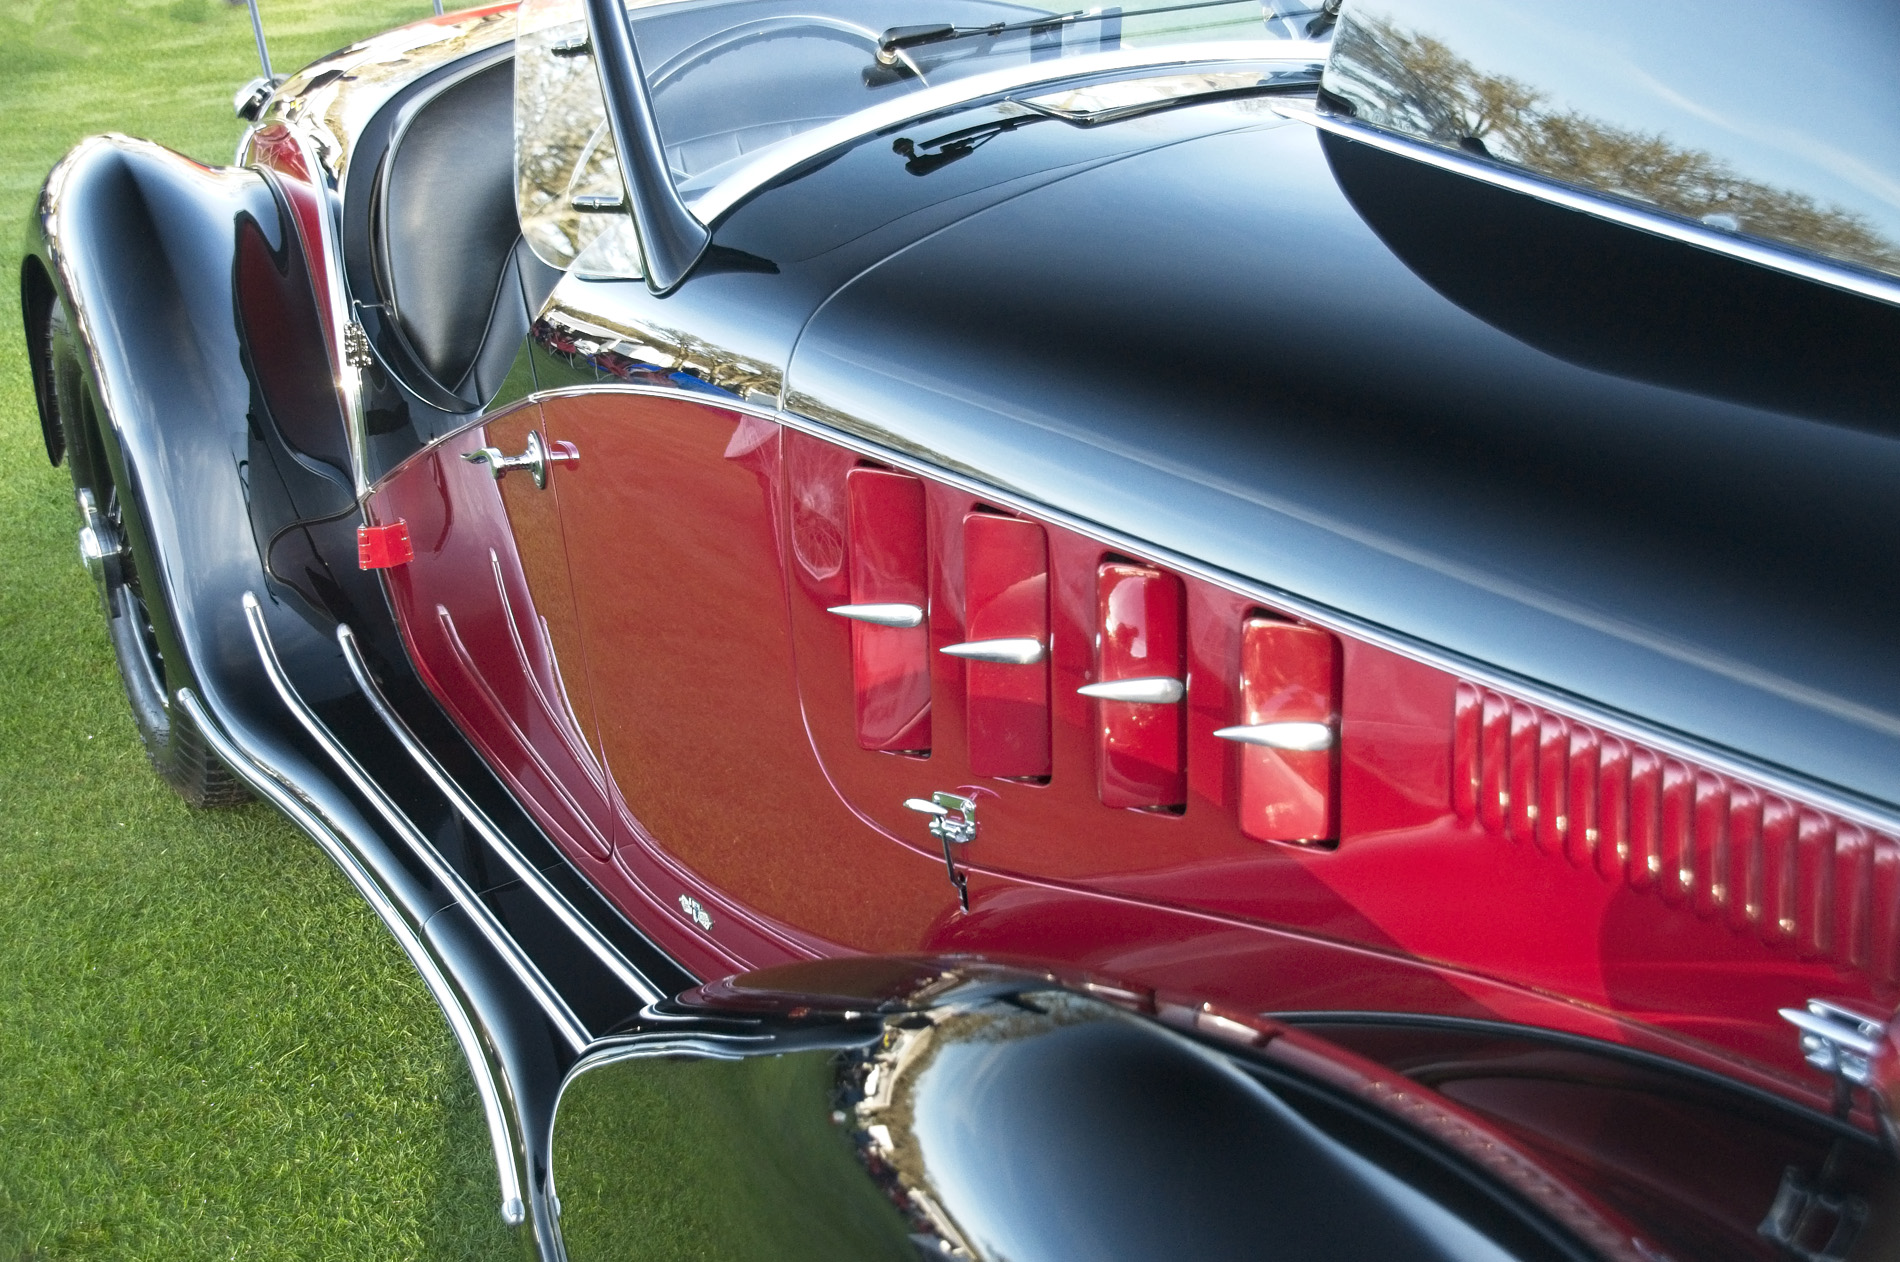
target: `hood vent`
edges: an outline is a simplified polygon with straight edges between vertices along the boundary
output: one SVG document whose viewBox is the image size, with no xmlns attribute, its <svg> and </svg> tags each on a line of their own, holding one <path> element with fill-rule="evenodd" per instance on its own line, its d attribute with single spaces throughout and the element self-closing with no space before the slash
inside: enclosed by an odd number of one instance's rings
<svg viewBox="0 0 1900 1262">
<path fill-rule="evenodd" d="M 1735 930 L 1864 972 L 1883 985 L 1900 982 L 1900 841 L 1791 798 L 1492 690 L 1462 681 L 1456 689 L 1453 747 L 1453 800 L 1458 816 L 1503 839 L 1561 857 L 1705 918 L 1722 918 Z"/>
</svg>

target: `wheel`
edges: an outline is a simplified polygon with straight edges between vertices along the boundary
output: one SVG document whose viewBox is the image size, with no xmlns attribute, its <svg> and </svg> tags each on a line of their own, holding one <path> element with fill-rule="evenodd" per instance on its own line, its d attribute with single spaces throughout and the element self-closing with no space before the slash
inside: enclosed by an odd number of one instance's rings
<svg viewBox="0 0 1900 1262">
<path fill-rule="evenodd" d="M 37 351 L 51 388 L 41 393 L 41 408 L 52 407 L 57 415 L 42 418 L 49 430 L 56 425 L 61 433 L 83 523 L 79 532 L 79 555 L 97 586 L 116 662 L 141 743 L 154 770 L 189 804 L 196 807 L 230 806 L 250 799 L 249 789 L 217 758 L 189 717 L 173 705 L 164 646 L 179 643 L 162 593 L 145 585 L 131 540 L 147 538 L 136 502 L 115 484 L 102 442 L 102 434 L 63 303 L 54 301 L 46 316 Z"/>
</svg>

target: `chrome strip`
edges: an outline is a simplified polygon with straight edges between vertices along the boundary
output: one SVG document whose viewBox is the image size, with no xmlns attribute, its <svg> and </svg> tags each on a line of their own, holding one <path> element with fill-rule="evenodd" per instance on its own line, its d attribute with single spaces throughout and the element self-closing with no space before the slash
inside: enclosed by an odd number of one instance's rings
<svg viewBox="0 0 1900 1262">
<path fill-rule="evenodd" d="M 399 808 L 389 799 L 297 694 L 276 655 L 259 603 L 253 593 L 245 592 L 243 606 L 250 633 L 264 667 L 278 695 L 297 720 L 411 848 L 427 868 L 469 916 L 471 921 L 541 1006 L 562 1038 L 578 1053 L 591 1042 L 591 1036 L 566 1003 L 457 873 L 447 865 Z"/>
<path fill-rule="evenodd" d="M 1271 105 L 1280 116 L 1452 173 L 1462 175 L 1551 204 L 1888 304 L 1900 306 L 1900 281 L 1718 230 L 1697 223 L 1589 193 L 1533 175 L 1527 171 L 1482 160 L 1388 132 L 1324 110 L 1308 100 L 1277 99 Z"/>
<path fill-rule="evenodd" d="M 699 196 L 690 206 L 700 222 L 711 225 L 758 190 L 808 162 L 883 130 L 1029 86 L 1059 83 L 1076 78 L 1121 70 L 1282 62 L 1323 66 L 1331 43 L 1323 41 L 1263 40 L 1183 44 L 1146 49 L 1129 49 L 1033 63 L 966 77 L 868 108 L 788 138 L 764 150 Z"/>
<path fill-rule="evenodd" d="M 943 646 L 939 651 L 947 655 L 973 661 L 997 664 L 1029 665 L 1041 662 L 1046 655 L 1046 648 L 1040 640 L 1028 637 L 1011 637 L 967 642 Z"/>
<path fill-rule="evenodd" d="M 358 686 L 379 717 L 433 783 L 476 832 L 483 837 L 531 892 L 535 893 L 596 958 L 644 1002 L 653 1003 L 666 996 L 570 905 L 567 899 L 518 850 L 441 767 L 389 704 L 369 673 L 351 628 L 340 624 L 336 634 L 347 665 Z"/>
<path fill-rule="evenodd" d="M 503 1105 L 505 1071 L 490 1060 L 471 1018 L 433 953 L 336 829 L 313 813 L 275 772 L 240 748 L 214 721 L 190 688 L 179 688 L 175 698 L 218 757 L 247 784 L 317 841 L 386 927 L 425 982 L 445 1016 L 472 1074 L 489 1131 L 498 1174 L 503 1222 L 515 1227 L 524 1221 L 526 1214 L 519 1157 L 522 1151 Z"/>
<path fill-rule="evenodd" d="M 983 498 L 988 503 L 1022 511 L 1107 546 L 1248 596 L 1328 630 L 1351 636 L 1483 686 L 1511 693 L 1523 700 L 1734 777 L 1877 830 L 1900 836 L 1900 806 L 1848 796 L 1836 787 L 1810 781 L 1772 765 L 1761 763 L 1508 672 L 1243 575 L 1221 569 L 1192 556 L 1094 522 L 1012 490 L 804 416 L 748 400 L 709 397 L 704 391 L 634 383 L 603 383 L 534 392 L 520 403 L 617 393 L 674 399 L 766 419 L 835 444 L 905 472 L 917 474 Z M 410 461 L 465 431 L 466 426 L 438 437 L 410 457 Z"/>
<path fill-rule="evenodd" d="M 917 605 L 904 603 L 872 603 L 868 604 L 834 606 L 827 609 L 828 613 L 851 620 L 881 627 L 914 628 L 923 624 L 924 610 Z"/>
<path fill-rule="evenodd" d="M 1144 704 L 1176 704 L 1187 695 L 1183 681 L 1170 677 L 1140 677 L 1097 682 L 1077 688 L 1076 692 L 1082 696 L 1104 700 Z"/>
<path fill-rule="evenodd" d="M 1314 722 L 1288 721 L 1225 727 L 1214 731 L 1214 737 L 1242 744 L 1295 752 L 1318 752 L 1332 748 L 1335 738 L 1329 724 Z"/>
</svg>

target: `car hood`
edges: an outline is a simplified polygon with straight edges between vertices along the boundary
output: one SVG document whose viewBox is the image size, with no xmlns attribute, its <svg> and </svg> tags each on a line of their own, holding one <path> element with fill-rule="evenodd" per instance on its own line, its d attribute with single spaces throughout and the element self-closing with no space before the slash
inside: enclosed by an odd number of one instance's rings
<svg viewBox="0 0 1900 1262">
<path fill-rule="evenodd" d="M 1885 803 L 1900 803 L 1900 660 L 1890 649 L 1900 609 L 1893 488 L 1900 485 L 1900 446 L 1866 398 L 1805 397 L 1800 380 L 1760 370 L 1761 355 L 1703 329 L 1700 365 L 1679 372 L 1650 355 L 1670 318 L 1641 303 L 1600 310 L 1605 338 L 1539 328 L 1539 312 L 1564 311 L 1567 293 L 1488 311 L 1467 282 L 1515 256 L 1480 240 L 1433 263 L 1429 241 L 1407 240 L 1410 195 L 1342 188 L 1349 150 L 1304 127 L 1263 123 L 1132 154 L 1033 188 L 904 246 L 838 289 L 805 326 L 787 370 L 787 407 L 870 435 L 1085 519 L 1428 644 Z M 1758 269 L 1694 282 L 1716 295 L 1782 279 Z M 1856 298 L 1855 326 L 1884 338 L 1896 312 Z M 1687 301 L 1658 273 L 1653 296 L 1666 307 Z M 1558 262 L 1586 276 L 1594 264 L 1586 248 Z"/>
</svg>

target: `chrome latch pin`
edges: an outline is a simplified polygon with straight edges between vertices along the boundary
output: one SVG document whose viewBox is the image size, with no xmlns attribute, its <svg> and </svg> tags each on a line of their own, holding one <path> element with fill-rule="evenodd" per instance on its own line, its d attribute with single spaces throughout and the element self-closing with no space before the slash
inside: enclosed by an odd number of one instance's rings
<svg viewBox="0 0 1900 1262">
<path fill-rule="evenodd" d="M 1844 1117 L 1851 1111 L 1853 1090 L 1871 1086 L 1873 1079 L 1872 1063 L 1883 1049 L 1884 1027 L 1877 1019 L 1824 1000 L 1810 999 L 1804 1008 L 1780 1008 L 1779 1015 L 1798 1029 L 1801 1054 L 1810 1066 L 1835 1079 L 1835 1114 Z"/>
<path fill-rule="evenodd" d="M 943 791 L 934 791 L 929 799 L 914 798 L 904 801 L 905 807 L 929 817 L 928 831 L 940 840 L 949 877 L 958 894 L 961 910 L 968 912 L 967 879 L 958 868 L 951 847 L 953 843 L 959 845 L 971 843 L 977 835 L 976 803 L 974 799 Z"/>
</svg>

